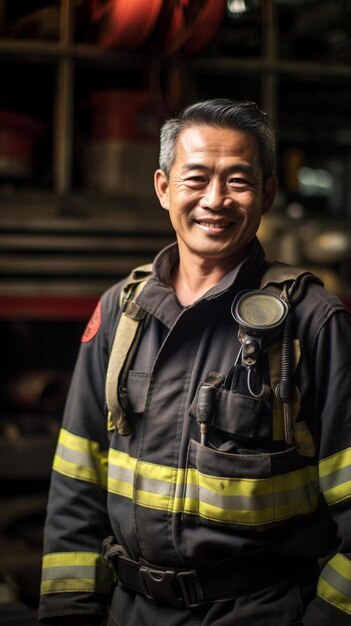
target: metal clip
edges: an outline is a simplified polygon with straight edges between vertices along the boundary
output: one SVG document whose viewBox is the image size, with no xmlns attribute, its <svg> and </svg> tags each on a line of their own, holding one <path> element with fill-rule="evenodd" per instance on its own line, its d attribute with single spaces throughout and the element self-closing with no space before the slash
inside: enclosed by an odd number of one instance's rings
<svg viewBox="0 0 351 626">
<path fill-rule="evenodd" d="M 174 570 L 164 570 L 145 566 L 141 566 L 139 572 L 139 579 L 144 594 L 147 599 L 157 602 L 165 601 L 176 607 L 196 608 L 203 602 L 203 591 L 199 580 L 194 570 L 184 571 L 178 572 Z"/>
</svg>

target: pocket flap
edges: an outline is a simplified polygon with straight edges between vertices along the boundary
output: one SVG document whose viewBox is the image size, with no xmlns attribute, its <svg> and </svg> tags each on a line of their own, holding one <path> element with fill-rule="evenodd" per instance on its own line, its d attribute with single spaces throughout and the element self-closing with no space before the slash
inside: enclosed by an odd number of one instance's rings
<svg viewBox="0 0 351 626">
<path fill-rule="evenodd" d="M 229 390 L 223 389 L 218 394 L 214 413 L 211 421 L 211 425 L 230 434 L 243 436 L 251 438 L 258 434 L 260 424 L 260 417 L 263 417 L 262 412 L 267 409 L 267 406 L 262 400 Z"/>
<path fill-rule="evenodd" d="M 150 374 L 146 372 L 142 372 L 134 370 L 129 370 L 127 380 L 127 392 L 130 411 L 134 413 L 144 413 L 146 402 L 150 380 Z"/>
</svg>

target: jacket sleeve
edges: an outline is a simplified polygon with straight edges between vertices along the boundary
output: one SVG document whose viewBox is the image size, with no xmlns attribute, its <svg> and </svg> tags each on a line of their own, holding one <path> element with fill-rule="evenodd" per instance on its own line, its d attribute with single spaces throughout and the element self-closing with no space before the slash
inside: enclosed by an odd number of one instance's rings
<svg viewBox="0 0 351 626">
<path fill-rule="evenodd" d="M 315 378 L 314 382 L 316 403 L 316 414 L 320 416 L 319 482 L 321 492 L 329 508 L 330 515 L 336 526 L 337 540 L 335 551 L 328 559 L 321 571 L 315 600 L 308 606 L 303 622 L 305 626 L 329 626 L 334 623 L 340 626 L 351 626 L 351 365 L 351 316 L 345 311 L 340 311 L 331 316 L 318 334 L 315 344 Z"/>
<path fill-rule="evenodd" d="M 107 455 L 108 451 L 107 420 L 105 408 L 105 376 L 108 359 L 108 313 L 102 297 L 84 333 L 67 400 L 61 429 L 54 459 L 44 536 L 44 548 L 39 619 L 44 624 L 63 623 L 62 618 L 68 616 L 86 617 L 86 623 L 98 623 L 104 614 L 112 584 L 112 575 L 101 559 L 102 540 L 111 533 L 106 508 L 107 484 Z"/>
</svg>

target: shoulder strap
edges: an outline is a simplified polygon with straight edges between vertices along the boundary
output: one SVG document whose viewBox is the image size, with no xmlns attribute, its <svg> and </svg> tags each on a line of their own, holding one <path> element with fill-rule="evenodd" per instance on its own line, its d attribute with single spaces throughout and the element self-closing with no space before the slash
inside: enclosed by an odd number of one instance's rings
<svg viewBox="0 0 351 626">
<path fill-rule="evenodd" d="M 152 263 L 147 264 L 143 265 L 134 268 L 128 276 L 125 283 L 120 295 L 120 306 L 123 306 L 124 302 L 134 300 L 138 296 L 147 280 L 151 277 L 152 273 Z M 141 283 L 142 285 L 141 289 L 140 287 Z M 138 290 L 138 293 L 135 292 Z"/>
<path fill-rule="evenodd" d="M 140 338 L 147 313 L 135 302 L 152 274 L 152 264 L 136 267 L 128 277 L 120 295 L 120 306 L 124 309 L 118 322 L 107 369 L 105 390 L 108 413 L 108 430 L 112 430 L 116 427 L 120 434 L 126 435 L 131 431 L 125 416 L 125 404 L 127 400 L 126 391 L 126 378 Z"/>
<path fill-rule="evenodd" d="M 308 282 L 316 282 L 323 285 L 323 283 L 317 276 L 305 269 L 293 266 L 280 262 L 274 261 L 276 262 L 269 263 L 262 277 L 260 287 L 262 289 L 270 289 L 279 293 L 284 291 L 284 287 L 287 288 L 292 287 L 289 291 L 289 299 L 291 303 L 295 303 L 302 298 L 304 288 Z"/>
</svg>

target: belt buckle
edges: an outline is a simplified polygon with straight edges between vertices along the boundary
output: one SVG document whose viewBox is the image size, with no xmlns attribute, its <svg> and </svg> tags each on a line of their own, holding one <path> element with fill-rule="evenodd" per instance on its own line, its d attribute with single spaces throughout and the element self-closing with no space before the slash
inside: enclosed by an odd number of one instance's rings
<svg viewBox="0 0 351 626">
<path fill-rule="evenodd" d="M 139 570 L 139 578 L 143 592 L 146 598 L 158 602 L 167 602 L 176 607 L 197 608 L 203 601 L 203 591 L 199 580 L 194 570 L 184 571 L 178 572 L 174 570 L 165 570 L 149 567 L 142 565 Z"/>
<path fill-rule="evenodd" d="M 204 595 L 202 587 L 199 579 L 195 570 L 190 570 L 188 571 L 182 571 L 177 573 L 177 580 L 179 583 L 182 593 L 184 603 L 187 608 L 196 608 L 200 606 L 204 601 Z"/>
<path fill-rule="evenodd" d="M 184 603 L 182 598 L 177 596 L 175 587 L 176 577 L 176 572 L 173 570 L 164 570 L 152 568 L 142 565 L 139 570 L 139 578 L 144 595 L 147 599 L 159 602 L 165 601 L 177 607 L 183 607 Z"/>
</svg>

